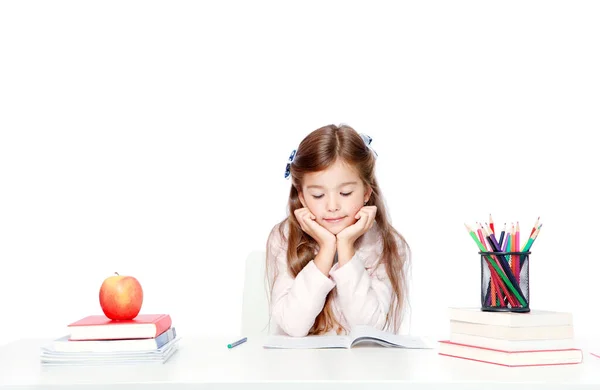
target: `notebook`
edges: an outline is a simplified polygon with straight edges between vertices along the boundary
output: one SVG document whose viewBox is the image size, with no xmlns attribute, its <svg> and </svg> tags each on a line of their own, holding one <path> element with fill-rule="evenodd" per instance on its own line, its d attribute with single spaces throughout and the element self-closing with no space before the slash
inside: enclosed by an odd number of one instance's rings
<svg viewBox="0 0 600 390">
<path fill-rule="evenodd" d="M 374 343 L 384 347 L 419 349 L 430 349 L 434 348 L 435 344 L 429 340 L 424 338 L 407 335 L 398 335 L 388 332 L 382 331 L 370 326 L 357 326 L 347 335 L 326 335 L 298 337 L 293 337 L 281 335 L 271 335 L 267 337 L 263 347 L 277 349 L 314 349 L 337 348 L 349 349 L 359 344 Z"/>
<path fill-rule="evenodd" d="M 66 335 L 53 341 L 48 349 L 58 352 L 76 352 L 80 353 L 87 352 L 95 353 L 114 352 L 129 352 L 152 351 L 158 350 L 171 341 L 175 339 L 177 335 L 175 327 L 170 328 L 155 338 L 133 339 L 97 340 L 69 340 L 69 335 Z"/>
<path fill-rule="evenodd" d="M 55 351 L 47 347 L 42 347 L 40 351 L 40 357 L 42 365 L 58 365 L 81 366 L 103 365 L 124 364 L 137 365 L 141 363 L 164 363 L 178 350 L 179 336 L 158 349 L 147 351 L 131 351 L 109 352 L 61 352 Z"/>
</svg>

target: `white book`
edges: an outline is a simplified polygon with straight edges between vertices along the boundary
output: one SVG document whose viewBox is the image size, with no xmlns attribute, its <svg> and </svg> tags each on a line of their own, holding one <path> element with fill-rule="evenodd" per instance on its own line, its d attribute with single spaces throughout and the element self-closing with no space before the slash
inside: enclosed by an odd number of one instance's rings
<svg viewBox="0 0 600 390">
<path fill-rule="evenodd" d="M 574 329 L 573 325 L 539 326 L 535 327 L 513 327 L 509 326 L 481 324 L 458 321 L 450 320 L 450 332 L 508 340 L 538 340 L 561 339 L 568 339 L 574 337 Z"/>
<path fill-rule="evenodd" d="M 178 349 L 178 345 L 175 345 L 159 357 L 146 358 L 136 357 L 126 359 L 108 358 L 80 359 L 72 359 L 53 356 L 41 356 L 41 364 L 45 366 L 59 365 L 66 366 L 94 366 L 117 365 L 127 365 L 150 364 L 165 364 Z"/>
<path fill-rule="evenodd" d="M 407 335 L 398 335 L 388 332 L 382 331 L 370 326 L 357 326 L 347 335 L 314 335 L 302 337 L 295 337 L 280 335 L 269 335 L 262 347 L 267 348 L 300 349 L 351 348 L 358 344 L 365 343 L 375 343 L 382 346 L 387 347 L 418 349 L 431 349 L 435 347 L 435 343 L 425 338 L 418 337 Z"/>
<path fill-rule="evenodd" d="M 155 338 L 141 339 L 127 339 L 105 340 L 70 340 L 68 334 L 53 341 L 48 348 L 58 352 L 92 352 L 96 353 L 105 352 L 125 352 L 148 351 L 154 351 L 161 348 L 169 342 L 175 339 L 177 335 L 175 327 L 172 327 Z"/>
<path fill-rule="evenodd" d="M 535 340 L 507 340 L 471 335 L 456 333 L 451 333 L 449 340 L 455 343 L 486 348 L 495 349 L 506 351 L 524 351 L 547 350 L 568 349 L 575 348 L 576 344 L 574 339 Z"/>
<path fill-rule="evenodd" d="M 450 320 L 491 325 L 514 327 L 530 327 L 545 326 L 568 325 L 573 325 L 573 321 L 572 314 L 568 312 L 563 312 L 540 310 L 532 310 L 528 313 L 496 312 L 484 311 L 479 308 L 460 308 L 452 307 L 448 309 L 448 315 Z"/>
<path fill-rule="evenodd" d="M 154 362 L 163 363 L 169 359 L 178 348 L 179 337 L 178 337 L 157 350 L 151 351 L 106 352 L 61 352 L 42 347 L 40 353 L 40 359 L 43 364 L 83 365 L 129 364 L 140 363 L 150 363 Z"/>
</svg>

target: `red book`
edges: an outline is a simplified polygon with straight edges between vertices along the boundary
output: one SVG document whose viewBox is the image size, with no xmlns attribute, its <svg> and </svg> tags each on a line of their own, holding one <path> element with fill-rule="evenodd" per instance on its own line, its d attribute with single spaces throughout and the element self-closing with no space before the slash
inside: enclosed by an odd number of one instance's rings
<svg viewBox="0 0 600 390">
<path fill-rule="evenodd" d="M 132 320 L 112 320 L 103 315 L 93 315 L 85 317 L 68 325 L 68 329 L 70 333 L 69 340 L 96 340 L 137 339 L 154 338 L 171 328 L 172 322 L 170 315 L 166 314 L 141 314 Z"/>
<path fill-rule="evenodd" d="M 454 343 L 447 340 L 439 341 L 439 353 L 440 355 L 512 367 L 547 365 L 580 364 L 583 359 L 583 354 L 581 350 L 576 348 L 548 350 L 506 351 L 497 349 L 478 347 L 464 344 Z"/>
</svg>

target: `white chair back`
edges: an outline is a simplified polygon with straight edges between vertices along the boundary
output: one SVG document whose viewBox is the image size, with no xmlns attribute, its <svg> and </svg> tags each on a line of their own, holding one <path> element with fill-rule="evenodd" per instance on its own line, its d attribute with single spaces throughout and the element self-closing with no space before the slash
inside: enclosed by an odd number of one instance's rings
<svg viewBox="0 0 600 390">
<path fill-rule="evenodd" d="M 248 254 L 245 265 L 245 275 L 243 293 L 242 316 L 242 324 L 241 331 L 243 336 L 251 336 L 263 334 L 267 334 L 268 330 L 269 317 L 268 292 L 268 284 L 265 278 L 266 260 L 266 251 L 254 251 Z"/>
</svg>

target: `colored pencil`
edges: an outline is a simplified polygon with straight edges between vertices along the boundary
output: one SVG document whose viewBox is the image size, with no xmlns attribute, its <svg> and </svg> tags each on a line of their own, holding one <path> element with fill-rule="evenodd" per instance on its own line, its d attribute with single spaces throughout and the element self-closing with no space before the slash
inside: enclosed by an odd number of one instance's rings
<svg viewBox="0 0 600 390">
<path fill-rule="evenodd" d="M 477 234 L 482 244 L 486 247 L 486 251 L 489 251 L 489 249 L 485 240 L 482 233 L 482 229 L 480 228 L 477 229 Z"/>
<path fill-rule="evenodd" d="M 529 236 L 530 238 L 534 233 L 535 231 L 538 226 L 540 219 L 539 215 Z"/>
<path fill-rule="evenodd" d="M 515 247 L 514 245 L 516 241 L 514 222 L 511 227 L 511 239 L 510 244 L 508 250 L 509 252 L 513 252 L 515 251 Z M 513 273 L 513 275 L 516 274 L 516 261 L 514 255 L 509 255 L 510 259 L 511 269 Z"/>
<path fill-rule="evenodd" d="M 502 230 L 500 235 L 499 242 L 501 249 L 503 246 L 503 241 L 505 234 L 506 227 L 506 223 L 504 223 L 504 225 L 503 230 Z"/>
<path fill-rule="evenodd" d="M 495 251 L 499 252 L 501 248 L 498 242 L 495 237 L 495 236 L 493 232 L 489 226 L 488 227 L 486 222 L 486 230 L 487 234 L 493 242 L 494 244 L 494 251 Z"/>
<path fill-rule="evenodd" d="M 520 248 L 520 232 L 519 223 L 517 220 L 516 224 L 515 237 L 514 252 L 518 252 Z M 515 256 L 515 275 L 517 283 L 520 285 L 520 275 L 521 263 L 520 259 L 522 259 L 518 256 Z"/>
<path fill-rule="evenodd" d="M 523 252 L 528 252 L 536 239 L 543 224 L 542 225 L 541 223 L 532 236 L 528 241 L 525 246 L 523 250 Z"/>
<path fill-rule="evenodd" d="M 495 302 L 497 297 L 501 301 L 500 291 L 497 285 L 497 281 L 498 279 L 494 272 L 492 267 L 488 264 L 491 276 L 489 287 L 489 291 L 485 293 L 487 294 L 486 300 L 487 304 L 491 306 L 491 301 Z M 481 242 L 486 249 L 486 251 L 494 251 L 489 248 L 489 245 L 483 236 L 482 229 L 483 231 L 483 227 L 480 222 L 477 230 L 477 234 Z"/>
<path fill-rule="evenodd" d="M 533 234 L 528 240 L 522 250 L 522 252 L 528 252 L 536 239 L 543 224 L 540 224 L 537 228 Z M 521 255 L 520 259 L 520 263 L 519 266 L 522 267 L 525 260 L 525 255 Z"/>
<path fill-rule="evenodd" d="M 490 267 L 490 281 L 495 291 L 495 295 L 492 295 L 494 302 L 494 306 L 500 305 L 501 307 L 505 306 L 505 295 L 509 293 L 507 289 L 502 282 L 494 269 L 488 264 L 489 269 Z"/>
<path fill-rule="evenodd" d="M 491 306 L 493 301 L 495 306 L 496 294 L 498 293 L 496 287 L 493 282 L 494 278 L 490 277 L 490 282 L 488 286 L 488 290 L 486 291 L 486 295 L 485 299 L 486 305 Z M 489 247 L 483 236 L 481 224 L 478 225 L 481 226 L 477 230 L 477 235 L 479 239 L 482 244 L 486 249 L 486 251 L 490 251 Z M 490 276 L 494 274 L 493 268 L 488 264 L 489 272 L 490 270 Z"/>
<path fill-rule="evenodd" d="M 523 297 L 523 294 L 512 273 L 510 267 L 503 256 L 494 256 L 499 263 L 504 272 L 505 273 L 499 272 L 499 274 L 505 282 L 508 288 L 512 291 L 519 302 L 524 306 L 528 305 Z M 495 252 L 500 252 L 499 248 L 497 248 L 497 242 L 488 236 L 486 236 L 492 248 Z M 494 262 L 493 265 L 497 265 Z"/>
<path fill-rule="evenodd" d="M 511 236 L 509 231 L 507 231 L 503 245 L 501 252 L 506 252 L 507 250 L 510 239 Z"/>
</svg>

